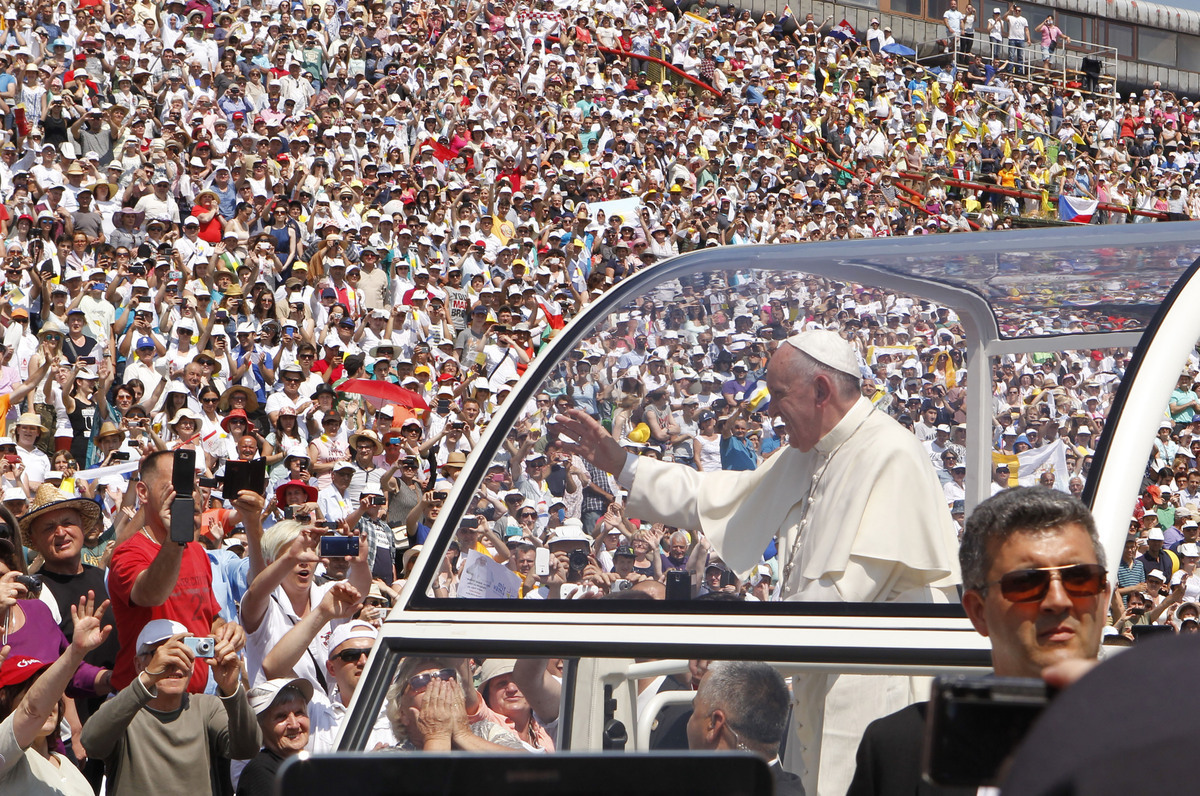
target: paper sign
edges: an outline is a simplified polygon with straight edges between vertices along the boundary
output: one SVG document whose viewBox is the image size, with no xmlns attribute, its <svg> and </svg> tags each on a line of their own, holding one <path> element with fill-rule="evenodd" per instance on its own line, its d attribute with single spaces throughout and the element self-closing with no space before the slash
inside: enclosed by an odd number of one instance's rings
<svg viewBox="0 0 1200 796">
<path fill-rule="evenodd" d="M 460 580 L 457 594 L 458 598 L 479 599 L 518 599 L 522 580 L 518 575 L 490 557 L 475 550 L 467 551 L 466 562 Z"/>
</svg>

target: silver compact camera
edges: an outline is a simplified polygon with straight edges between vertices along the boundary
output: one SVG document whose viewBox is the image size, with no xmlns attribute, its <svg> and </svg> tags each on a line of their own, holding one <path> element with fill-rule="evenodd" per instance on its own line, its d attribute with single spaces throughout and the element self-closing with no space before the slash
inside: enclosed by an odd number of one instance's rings
<svg viewBox="0 0 1200 796">
<path fill-rule="evenodd" d="M 196 658 L 207 658 L 212 659 L 215 655 L 215 639 L 211 637 L 187 637 L 182 640 L 193 652 Z"/>
</svg>

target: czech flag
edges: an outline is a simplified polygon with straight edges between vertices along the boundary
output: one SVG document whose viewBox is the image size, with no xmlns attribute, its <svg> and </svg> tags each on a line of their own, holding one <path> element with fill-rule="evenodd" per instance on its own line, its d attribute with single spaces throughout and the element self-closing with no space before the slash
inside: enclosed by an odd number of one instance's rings
<svg viewBox="0 0 1200 796">
<path fill-rule="evenodd" d="M 847 41 L 853 39 L 857 36 L 857 32 L 845 18 L 840 23 L 831 29 L 830 35 L 842 41 Z"/>
<path fill-rule="evenodd" d="M 1084 224 L 1090 223 L 1098 207 L 1098 200 L 1079 197 L 1060 196 L 1058 202 L 1058 213 L 1060 221 L 1065 221 Z"/>
</svg>

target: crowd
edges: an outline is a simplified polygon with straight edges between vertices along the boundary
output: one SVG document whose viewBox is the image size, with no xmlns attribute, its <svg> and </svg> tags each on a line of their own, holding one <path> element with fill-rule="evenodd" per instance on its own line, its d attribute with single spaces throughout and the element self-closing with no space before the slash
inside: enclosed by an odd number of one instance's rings
<svg viewBox="0 0 1200 796">
<path fill-rule="evenodd" d="M 45 703 L 54 661 L 78 659 L 61 688 L 61 720 L 16 735 L 25 760 L 3 776 L 61 779 L 77 763 L 86 781 L 62 786 L 91 789 L 107 769 L 109 793 L 162 790 L 147 735 L 168 732 L 177 764 L 205 781 L 218 758 L 255 759 L 234 777 L 246 793 L 263 793 L 279 761 L 300 748 L 330 749 L 383 615 L 393 602 L 468 456 L 491 417 L 543 346 L 584 307 L 628 275 L 676 254 L 707 247 L 1004 228 L 1043 211 L 1044 200 L 955 187 L 963 177 L 1000 187 L 1193 217 L 1200 155 L 1196 105 L 1154 86 L 1113 104 L 1101 93 L 1026 78 L 1000 47 L 930 71 L 887 52 L 890 30 L 849 35 L 831 20 L 761 17 L 734 9 L 604 3 L 0 2 L 0 610 L 8 659 L 0 672 L 0 711 L 9 717 L 25 692 Z M 598 327 L 539 389 L 458 529 L 432 590 L 458 596 L 472 552 L 503 566 L 515 597 L 664 597 L 670 581 L 697 598 L 769 600 L 780 579 L 774 550 L 746 580 L 715 558 L 693 529 L 644 524 L 627 515 L 614 477 L 571 453 L 554 420 L 569 407 L 600 419 L 630 450 L 701 469 L 753 469 L 787 443 L 762 388 L 764 369 L 785 337 L 807 328 L 837 328 L 856 346 L 865 396 L 924 442 L 961 529 L 966 375 L 962 329 L 951 309 L 847 283 L 745 271 L 662 284 Z M 1004 466 L 1022 453 L 1063 442 L 1066 473 L 1041 478 L 1078 495 L 1127 359 L 1126 351 L 1008 358 L 996 364 L 996 489 L 1016 483 Z M 1118 631 L 1153 619 L 1179 619 L 1165 608 L 1200 597 L 1194 366 L 1180 382 L 1132 528 L 1147 539 L 1118 574 L 1131 613 L 1139 601 L 1167 607 L 1122 617 Z M 404 748 L 553 748 L 553 725 L 506 695 L 517 673 L 466 661 L 413 661 L 371 744 Z M 180 451 L 195 461 L 195 542 L 169 541 Z M 265 461 L 266 489 L 224 492 L 227 462 Z M 413 718 L 418 696 L 443 703 L 439 727 Z M 358 540 L 348 555 L 321 553 L 325 533 Z M 1150 221 L 1117 210 L 1098 212 L 1092 222 Z M 1062 322 L 1080 331 L 1098 322 L 1084 311 Z"/>
</svg>

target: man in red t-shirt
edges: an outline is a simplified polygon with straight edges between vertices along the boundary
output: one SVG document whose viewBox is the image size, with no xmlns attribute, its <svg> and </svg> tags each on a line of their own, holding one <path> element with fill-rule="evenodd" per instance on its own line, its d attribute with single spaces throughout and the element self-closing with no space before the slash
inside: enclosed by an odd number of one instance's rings
<svg viewBox="0 0 1200 796">
<path fill-rule="evenodd" d="M 183 623 L 194 636 L 208 636 L 227 641 L 238 651 L 245 645 L 245 633 L 239 625 L 226 622 L 219 617 L 220 606 L 212 589 L 212 568 L 204 548 L 196 542 L 181 544 L 170 541 L 169 519 L 175 494 L 172 484 L 173 452 L 154 452 L 142 460 L 135 488 L 143 511 L 144 527 L 118 545 L 111 558 L 107 583 L 120 645 L 112 678 L 114 691 L 123 688 L 135 677 L 136 639 L 142 627 L 153 619 L 164 618 Z M 262 497 L 243 491 L 234 503 L 248 532 L 261 534 Z M 197 662 L 187 689 L 194 693 L 204 692 L 208 678 L 208 667 Z M 195 515 L 198 528 L 200 515 L 198 510 Z"/>
</svg>

